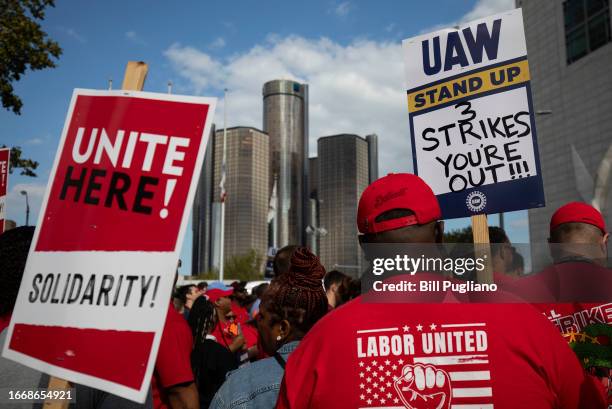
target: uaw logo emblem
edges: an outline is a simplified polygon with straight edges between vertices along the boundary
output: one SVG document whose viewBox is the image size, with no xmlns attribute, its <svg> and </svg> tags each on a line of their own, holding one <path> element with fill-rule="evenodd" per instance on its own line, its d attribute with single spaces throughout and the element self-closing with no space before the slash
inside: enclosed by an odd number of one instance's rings
<svg viewBox="0 0 612 409">
<path fill-rule="evenodd" d="M 485 194 L 479 191 L 473 191 L 467 195 L 466 200 L 466 204 L 469 210 L 474 213 L 482 211 L 486 206 L 487 200 Z"/>
</svg>

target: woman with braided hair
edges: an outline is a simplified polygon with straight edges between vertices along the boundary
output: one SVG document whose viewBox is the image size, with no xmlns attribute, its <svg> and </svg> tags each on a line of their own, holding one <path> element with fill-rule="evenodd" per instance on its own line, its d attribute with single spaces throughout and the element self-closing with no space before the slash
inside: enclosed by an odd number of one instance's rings
<svg viewBox="0 0 612 409">
<path fill-rule="evenodd" d="M 270 408 L 275 405 L 287 358 L 297 347 L 299 342 L 316 322 L 325 315 L 328 310 L 327 298 L 322 283 L 325 271 L 318 258 L 305 247 L 298 247 L 291 256 L 289 271 L 273 280 L 263 295 L 257 320 L 262 347 L 271 357 L 255 362 L 229 374 L 228 378 L 214 398 L 210 407 L 217 409 L 250 408 Z"/>
<path fill-rule="evenodd" d="M 194 345 L 191 357 L 191 362 L 194 375 L 199 394 L 200 408 L 208 408 L 215 394 L 224 382 L 228 372 L 237 368 L 238 363 L 235 355 L 219 343 L 212 334 L 217 322 L 217 315 L 214 305 L 204 297 L 198 297 L 192 305 L 188 320 L 194 339 Z"/>
</svg>

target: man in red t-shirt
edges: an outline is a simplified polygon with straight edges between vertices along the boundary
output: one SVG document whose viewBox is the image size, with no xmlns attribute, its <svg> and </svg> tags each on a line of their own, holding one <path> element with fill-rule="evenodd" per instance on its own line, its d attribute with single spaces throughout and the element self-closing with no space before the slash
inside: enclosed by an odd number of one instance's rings
<svg viewBox="0 0 612 409">
<path fill-rule="evenodd" d="M 563 335 L 566 340 L 577 344 L 599 342 L 584 334 L 584 328 L 592 324 L 603 324 L 612 325 L 612 271 L 607 266 L 607 246 L 609 237 L 602 214 L 595 208 L 585 203 L 573 202 L 560 207 L 553 215 L 550 222 L 550 235 L 549 240 L 551 253 L 554 263 L 539 273 L 525 280 L 528 287 L 536 282 L 545 284 L 552 295 L 552 302 L 534 304 Z M 612 387 L 609 375 L 602 378 L 609 403 L 612 406 Z"/>
<path fill-rule="evenodd" d="M 191 354 L 193 343 L 192 333 L 187 323 L 181 314 L 176 311 L 170 302 L 160 344 L 151 385 L 154 409 L 177 408 L 199 408 L 199 400 L 197 388 L 194 382 L 194 378 L 191 366 Z"/>
<path fill-rule="evenodd" d="M 402 407 L 414 409 L 487 408 L 519 408 L 540 409 L 603 408 L 603 400 L 592 382 L 584 374 L 576 357 L 555 331 L 537 311 L 527 304 L 465 304 L 454 297 L 441 293 L 437 304 L 418 303 L 402 304 L 367 303 L 360 297 L 329 314 L 312 328 L 288 361 L 276 408 L 341 408 Z M 374 182 L 363 193 L 358 206 L 358 223 L 361 243 L 437 243 L 442 241 L 443 227 L 439 205 L 431 189 L 418 176 L 406 174 L 391 174 Z"/>
</svg>

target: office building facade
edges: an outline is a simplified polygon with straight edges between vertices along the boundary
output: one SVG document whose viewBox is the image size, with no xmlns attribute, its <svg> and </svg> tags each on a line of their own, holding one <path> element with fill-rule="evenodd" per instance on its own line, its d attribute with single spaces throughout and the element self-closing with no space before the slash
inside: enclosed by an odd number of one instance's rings
<svg viewBox="0 0 612 409">
<path fill-rule="evenodd" d="M 215 130 L 214 123 L 211 128 L 211 132 L 207 142 L 207 147 L 195 197 L 192 212 L 192 256 L 191 275 L 197 275 L 211 270 L 211 248 L 212 242 L 211 229 L 212 217 L 211 219 L 212 195 L 212 164 L 213 145 Z"/>
<path fill-rule="evenodd" d="M 270 187 L 269 186 L 269 144 L 268 135 L 260 130 L 248 127 L 227 128 L 226 156 L 224 247 L 224 257 L 226 261 L 235 256 L 247 254 L 252 248 L 263 259 L 267 252 L 268 237 L 267 230 L 267 219 Z M 220 203 L 221 193 L 220 184 L 222 173 L 223 143 L 223 130 L 219 130 L 215 133 L 213 159 L 213 202 Z"/>
<path fill-rule="evenodd" d="M 612 165 L 612 76 L 609 71 L 612 64 L 612 47 L 610 25 L 611 18 L 609 0 L 601 1 L 574 0 L 545 2 L 534 0 L 521 0 L 516 3 L 523 11 L 528 53 L 539 150 L 546 201 L 546 207 L 529 211 L 530 241 L 534 243 L 545 243 L 548 236 L 550 217 L 557 208 L 570 201 L 581 201 L 593 204 L 601 210 L 608 226 L 612 223 L 610 208 L 612 207 Z M 534 268 L 538 268 L 538 260 L 543 255 L 536 255 Z"/>
<path fill-rule="evenodd" d="M 306 240 L 305 228 L 308 218 L 308 85 L 288 80 L 272 80 L 263 85 L 263 128 L 269 137 L 271 171 L 269 177 L 269 184 L 271 189 L 276 177 L 278 203 L 273 228 L 278 239 L 277 247 L 282 247 L 289 244 L 304 244 Z"/>
<path fill-rule="evenodd" d="M 319 138 L 317 143 L 318 151 L 318 182 L 316 186 L 319 212 L 318 217 L 320 227 L 325 233 L 319 236 L 318 244 L 319 248 L 319 256 L 327 270 L 337 269 L 355 277 L 359 276 L 363 268 L 362 252 L 357 239 L 358 233 L 356 222 L 358 201 L 364 189 L 368 186 L 370 179 L 370 149 L 376 149 L 376 145 L 356 135 L 350 134 L 342 134 Z"/>
</svg>

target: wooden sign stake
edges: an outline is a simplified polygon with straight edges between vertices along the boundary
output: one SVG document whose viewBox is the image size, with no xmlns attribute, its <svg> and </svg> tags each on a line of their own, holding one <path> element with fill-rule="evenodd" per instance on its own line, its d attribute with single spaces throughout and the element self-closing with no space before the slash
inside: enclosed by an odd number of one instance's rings
<svg viewBox="0 0 612 409">
<path fill-rule="evenodd" d="M 126 90 L 141 91 L 143 88 L 147 73 L 148 73 L 148 66 L 145 62 L 139 61 L 129 61 L 127 64 L 121 89 Z M 50 377 L 50 378 L 47 390 L 66 390 L 74 386 L 68 381 L 55 377 Z M 46 400 L 44 404 L 44 409 L 67 409 L 69 405 L 70 401 L 66 400 L 62 401 L 58 400 Z"/>
<path fill-rule="evenodd" d="M 491 260 L 490 242 L 488 229 L 487 216 L 486 214 L 479 214 L 471 217 L 472 225 L 473 239 L 475 250 L 475 257 L 479 258 L 483 258 L 486 256 L 485 268 L 481 271 L 477 271 L 477 281 L 480 283 L 493 283 L 493 274 Z"/>
</svg>

